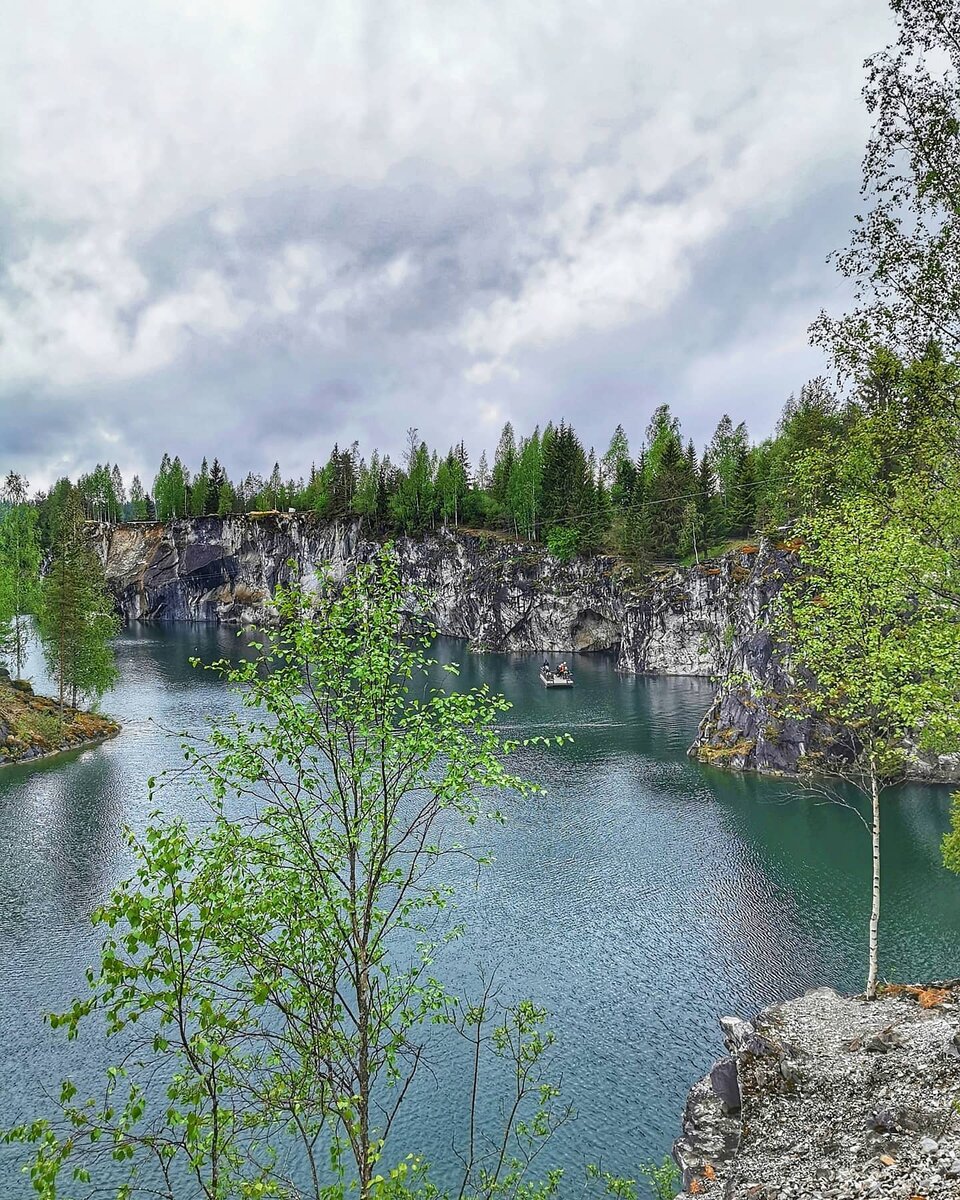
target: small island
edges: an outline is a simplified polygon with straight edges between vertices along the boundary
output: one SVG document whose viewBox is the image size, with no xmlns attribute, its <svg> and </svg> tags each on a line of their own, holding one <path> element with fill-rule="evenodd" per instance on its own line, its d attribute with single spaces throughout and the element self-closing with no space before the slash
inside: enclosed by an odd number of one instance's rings
<svg viewBox="0 0 960 1200">
<path fill-rule="evenodd" d="M 116 721 L 96 713 L 65 707 L 62 720 L 57 700 L 35 694 L 30 683 L 24 680 L 12 680 L 5 671 L 0 670 L 0 766 L 30 762 L 99 743 L 115 736 L 120 732 L 120 726 Z"/>
</svg>

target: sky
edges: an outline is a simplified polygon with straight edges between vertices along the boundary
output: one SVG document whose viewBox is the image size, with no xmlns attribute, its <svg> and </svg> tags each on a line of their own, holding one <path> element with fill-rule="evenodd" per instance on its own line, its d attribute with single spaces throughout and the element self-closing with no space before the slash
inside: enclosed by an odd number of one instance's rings
<svg viewBox="0 0 960 1200">
<path fill-rule="evenodd" d="M 108 460 L 150 482 L 164 450 L 194 466 L 216 454 L 233 476 L 280 466 L 287 477 L 326 459 L 334 442 L 401 453 L 410 425 L 441 450 L 463 438 L 474 457 L 493 448 L 506 419 L 520 431 L 564 418 L 601 451 L 620 422 L 638 451 L 653 408 L 667 402 L 700 444 L 726 411 L 759 439 L 772 431 L 785 398 L 828 365 L 807 342 L 807 327 L 821 308 L 842 312 L 849 295 L 826 256 L 844 245 L 858 204 L 859 169 L 869 121 L 861 97 L 864 57 L 892 40 L 892 21 L 883 0 L 197 0 L 4 0 L 0 8 L 0 470 L 22 470 L 36 487 Z"/>
</svg>

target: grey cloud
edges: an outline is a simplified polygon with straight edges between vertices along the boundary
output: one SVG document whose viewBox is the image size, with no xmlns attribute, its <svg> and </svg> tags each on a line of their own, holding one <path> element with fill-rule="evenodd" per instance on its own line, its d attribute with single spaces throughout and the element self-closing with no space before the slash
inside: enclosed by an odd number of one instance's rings
<svg viewBox="0 0 960 1200">
<path fill-rule="evenodd" d="M 725 1 L 714 10 L 649 0 L 615 7 L 591 24 L 573 3 L 546 29 L 533 7 L 458 9 L 435 28 L 423 13 L 349 3 L 315 16 L 309 6 L 281 5 L 272 18 L 223 17 L 201 5 L 186 48 L 153 14 L 150 39 L 124 31 L 129 62 L 98 75 L 98 54 L 117 28 L 110 6 L 94 5 L 60 79 L 49 72 L 63 34 L 50 15 L 34 21 L 29 42 L 8 41 L 0 61 L 40 63 L 39 77 L 77 106 L 71 141 L 53 126 L 45 148 L 25 134 L 44 129 L 44 97 L 28 93 L 23 129 L 10 127 L 12 152 L 0 174 L 0 452 L 36 474 L 111 458 L 150 477 L 164 448 L 193 462 L 217 453 L 237 472 L 280 464 L 300 474 L 336 440 L 398 451 L 410 424 L 442 448 L 461 437 L 490 449 L 505 418 L 524 428 L 566 415 L 598 446 L 621 420 L 636 442 L 655 403 L 670 400 L 699 440 L 727 407 L 762 435 L 771 396 L 779 401 L 819 365 L 803 331 L 822 303 L 843 299 L 823 256 L 843 241 L 854 207 L 864 119 L 858 98 L 861 57 L 884 39 L 884 17 L 872 0 L 854 0 L 840 17 L 829 0 L 769 6 Z M 249 71 L 223 50 L 230 36 L 252 56 Z M 157 86 L 170 63 L 180 63 L 173 92 Z M 101 182 L 90 164 L 109 163 Z M 202 73 L 216 70 L 216 93 Z"/>
</svg>

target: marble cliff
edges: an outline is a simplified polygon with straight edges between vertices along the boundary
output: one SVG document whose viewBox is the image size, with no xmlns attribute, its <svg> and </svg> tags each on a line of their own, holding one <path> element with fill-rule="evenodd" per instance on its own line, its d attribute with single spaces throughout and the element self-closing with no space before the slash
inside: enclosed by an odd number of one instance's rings
<svg viewBox="0 0 960 1200">
<path fill-rule="evenodd" d="M 467 639 L 475 650 L 615 654 L 620 670 L 713 678 L 718 688 L 690 753 L 714 766 L 790 774 L 812 759 L 829 759 L 834 744 L 830 729 L 810 719 L 789 714 L 781 700 L 791 689 L 790 675 L 771 634 L 768 616 L 782 586 L 796 567 L 791 543 L 763 540 L 698 566 L 661 568 L 641 577 L 613 557 L 595 556 L 562 563 L 541 548 L 488 532 L 442 529 L 418 539 L 398 538 L 392 544 L 404 582 L 441 634 Z M 380 543 L 364 534 L 358 521 L 322 522 L 311 516 L 271 514 L 257 517 L 201 517 L 162 523 L 134 523 L 98 526 L 93 534 L 120 611 L 126 621 L 152 620 L 261 624 L 273 619 L 272 596 L 278 583 L 298 580 L 309 588 L 323 569 L 338 578 L 380 553 Z M 919 778 L 960 779 L 960 758 L 913 753 L 910 773 Z"/>
<path fill-rule="evenodd" d="M 726 654 L 752 577 L 750 553 L 728 556 L 703 568 L 665 569 L 639 580 L 614 559 L 599 556 L 561 563 L 536 546 L 518 544 L 491 534 L 441 530 L 425 538 L 395 540 L 394 547 L 404 582 L 423 595 L 429 615 L 441 634 L 468 639 L 474 649 L 500 651 L 613 652 L 623 670 L 709 677 L 717 671 Z M 207 517 L 161 523 L 134 523 L 99 527 L 95 538 L 123 619 L 251 624 L 270 622 L 275 585 L 297 579 L 308 587 L 316 580 L 318 565 L 338 578 L 380 552 L 380 544 L 364 535 L 356 522 L 320 523 L 307 516 Z"/>
</svg>

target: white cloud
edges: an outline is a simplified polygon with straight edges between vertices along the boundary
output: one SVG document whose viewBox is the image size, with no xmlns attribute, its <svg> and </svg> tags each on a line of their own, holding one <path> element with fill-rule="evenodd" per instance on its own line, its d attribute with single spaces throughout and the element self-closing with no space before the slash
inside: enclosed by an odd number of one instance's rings
<svg viewBox="0 0 960 1200">
<path fill-rule="evenodd" d="M 137 384 L 178 369 L 189 377 L 197 348 L 237 348 L 246 370 L 257 341 L 303 356 L 302 379 L 334 362 L 343 391 L 390 385 L 412 407 L 404 423 L 439 422 L 474 384 L 489 412 L 504 409 L 492 390 L 537 385 L 523 376 L 535 356 L 582 342 L 586 365 L 594 338 L 625 330 L 642 339 L 649 325 L 679 301 L 702 305 L 697 264 L 735 225 L 796 219 L 824 185 L 855 177 L 865 123 L 859 98 L 862 56 L 888 39 L 888 16 L 876 0 L 782 0 L 609 0 L 605 3 L 527 0 L 332 0 L 319 6 L 311 0 L 138 0 L 135 13 L 111 0 L 8 0 L 0 13 L 0 293 L 0 422 L 18 417 L 6 398 L 33 388 L 69 406 L 71 388 Z M 327 218 L 343 188 L 371 211 L 351 238 Z M 329 417 L 377 435 L 392 397 L 370 392 L 366 414 Z M 396 225 L 394 207 L 414 184 L 444 203 L 409 213 Z M 224 374 L 218 390 L 249 394 L 246 378 Z M 121 388 L 113 421 L 123 421 Z"/>
</svg>

